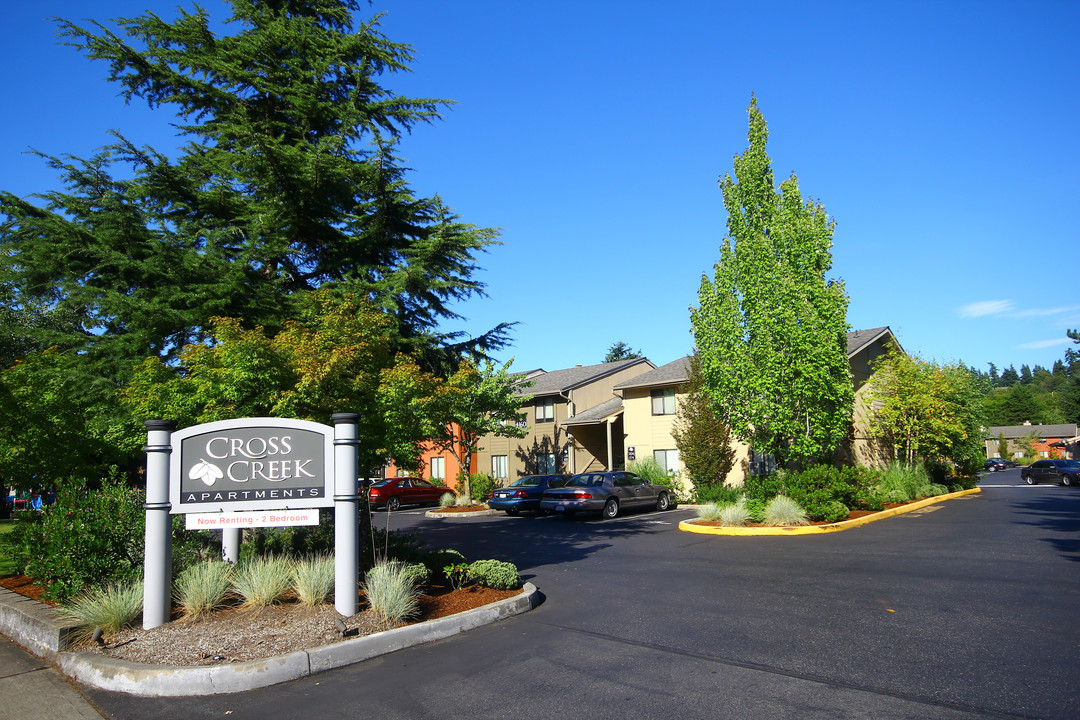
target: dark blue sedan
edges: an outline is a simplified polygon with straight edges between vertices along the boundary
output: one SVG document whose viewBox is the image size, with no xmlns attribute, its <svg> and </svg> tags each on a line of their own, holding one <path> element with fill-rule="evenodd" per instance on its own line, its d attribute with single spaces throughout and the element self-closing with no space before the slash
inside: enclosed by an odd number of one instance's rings
<svg viewBox="0 0 1080 720">
<path fill-rule="evenodd" d="M 551 475 L 537 475 L 520 478 L 508 487 L 495 490 L 488 502 L 489 507 L 496 510 L 503 510 L 509 515 L 515 515 L 522 511 L 540 512 L 540 499 L 546 489 L 562 487 L 571 476 L 563 474 L 553 474 Z"/>
</svg>

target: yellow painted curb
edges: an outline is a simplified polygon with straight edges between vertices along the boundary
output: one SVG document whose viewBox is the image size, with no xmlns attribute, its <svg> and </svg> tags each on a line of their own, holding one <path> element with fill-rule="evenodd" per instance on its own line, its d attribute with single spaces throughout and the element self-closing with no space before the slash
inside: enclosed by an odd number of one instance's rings
<svg viewBox="0 0 1080 720">
<path fill-rule="evenodd" d="M 819 534 L 837 532 L 860 526 L 883 519 L 906 513 L 950 499 L 980 493 L 981 488 L 975 488 L 924 499 L 901 507 L 885 510 L 863 517 L 824 525 L 810 526 L 758 527 L 723 527 L 700 525 L 694 520 L 681 521 L 678 528 L 683 531 L 702 534 L 732 536 L 797 535 Z"/>
</svg>

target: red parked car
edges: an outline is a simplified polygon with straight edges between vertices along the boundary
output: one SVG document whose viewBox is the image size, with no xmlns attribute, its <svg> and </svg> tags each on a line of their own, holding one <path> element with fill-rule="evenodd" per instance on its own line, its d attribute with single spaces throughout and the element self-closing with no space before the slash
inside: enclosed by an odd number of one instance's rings
<svg viewBox="0 0 1080 720">
<path fill-rule="evenodd" d="M 422 505 L 429 504 L 438 505 L 444 495 L 455 496 L 455 492 L 448 487 L 437 485 L 429 480 L 419 478 L 406 477 L 383 480 L 370 487 L 368 501 L 371 507 L 384 507 L 391 511 L 397 510 L 403 505 L 411 504 Z"/>
</svg>

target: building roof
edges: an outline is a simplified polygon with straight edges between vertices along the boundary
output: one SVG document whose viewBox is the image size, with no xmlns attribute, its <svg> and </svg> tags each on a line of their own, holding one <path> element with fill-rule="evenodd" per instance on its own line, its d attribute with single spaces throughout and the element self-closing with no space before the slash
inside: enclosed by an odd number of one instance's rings
<svg viewBox="0 0 1080 720">
<path fill-rule="evenodd" d="M 884 326 L 876 328 L 852 331 L 847 333 L 847 354 L 849 359 L 876 341 L 886 336 L 890 337 L 895 344 L 900 347 L 898 342 L 888 326 Z"/>
<path fill-rule="evenodd" d="M 661 387 L 685 383 L 688 378 L 690 356 L 685 356 L 615 385 L 613 389 L 618 390 L 649 387 Z"/>
<path fill-rule="evenodd" d="M 575 415 L 560 423 L 564 426 L 572 426 L 594 424 L 602 423 L 606 419 L 623 411 L 623 403 L 622 398 L 614 397 Z"/>
<path fill-rule="evenodd" d="M 530 394 L 534 396 L 541 396 L 559 394 L 589 384 L 626 368 L 644 363 L 651 367 L 655 367 L 647 358 L 633 358 L 615 362 L 569 368 L 545 373 L 530 378 L 533 384 L 521 390 L 521 394 Z"/>
<path fill-rule="evenodd" d="M 1072 438 L 1078 435 L 1078 424 L 1060 424 L 1040 425 L 1025 424 L 1012 426 L 996 426 L 987 428 L 985 438 L 990 439 L 995 439 L 1001 434 L 1007 439 L 1015 439 L 1034 435 L 1041 438 Z"/>
</svg>

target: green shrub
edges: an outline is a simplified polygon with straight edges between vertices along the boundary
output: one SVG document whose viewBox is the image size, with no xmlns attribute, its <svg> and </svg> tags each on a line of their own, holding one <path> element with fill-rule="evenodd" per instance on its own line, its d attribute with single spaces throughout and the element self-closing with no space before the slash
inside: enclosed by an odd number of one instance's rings
<svg viewBox="0 0 1080 720">
<path fill-rule="evenodd" d="M 420 562 L 427 568 L 431 577 L 443 577 L 443 571 L 445 567 L 460 564 L 468 564 L 464 555 L 458 551 L 453 549 L 438 549 L 426 553 L 420 558 Z"/>
<path fill-rule="evenodd" d="M 366 574 L 362 588 L 372 611 L 390 628 L 415 616 L 419 608 L 418 600 L 420 593 L 414 583 L 406 563 L 394 560 L 377 562 Z"/>
<path fill-rule="evenodd" d="M 905 465 L 895 461 L 879 476 L 876 491 L 889 502 L 908 502 L 918 497 L 921 489 L 931 484 L 929 475 L 923 465 Z"/>
<path fill-rule="evenodd" d="M 736 502 L 743 496 L 743 492 L 741 488 L 723 485 L 701 485 L 695 486 L 693 498 L 694 502 L 698 504 L 714 503 L 719 505 L 732 504 Z"/>
<path fill-rule="evenodd" d="M 224 605 L 226 599 L 230 593 L 232 566 L 220 561 L 210 561 L 195 564 L 187 568 L 176 577 L 173 589 L 173 596 L 183 617 L 189 619 L 197 618 Z"/>
<path fill-rule="evenodd" d="M 421 587 L 428 584 L 432 573 L 424 563 L 408 563 L 403 571 L 413 585 L 417 587 Z"/>
<path fill-rule="evenodd" d="M 778 473 L 771 475 L 750 475 L 746 477 L 743 487 L 743 493 L 748 500 L 754 500 L 766 503 L 774 497 L 783 491 L 783 474 Z"/>
<path fill-rule="evenodd" d="M 769 501 L 765 509 L 763 521 L 765 525 L 774 526 L 795 526 L 808 524 L 807 513 L 800 505 L 790 498 L 783 495 L 778 495 Z"/>
<path fill-rule="evenodd" d="M 701 519 L 710 522 L 718 520 L 723 506 L 715 502 L 710 502 L 699 505 L 695 508 L 696 515 Z"/>
<path fill-rule="evenodd" d="M 743 503 L 749 515 L 750 521 L 755 522 L 763 522 L 766 510 L 767 502 L 756 499 L 746 498 Z"/>
<path fill-rule="evenodd" d="M 9 538 L 12 558 L 17 568 L 43 586 L 47 597 L 62 602 L 73 598 L 85 589 L 110 585 L 126 585 L 142 577 L 145 513 L 142 506 L 144 491 L 129 487 L 115 469 L 113 473 L 93 483 L 81 478 L 68 478 L 56 491 L 56 501 L 39 512 L 20 512 Z"/>
<path fill-rule="evenodd" d="M 319 525 L 272 528 L 252 528 L 244 530 L 244 542 L 241 548 L 240 560 L 272 555 L 288 557 L 297 559 L 313 555 L 331 554 L 334 549 L 334 510 L 325 508 L 319 510 L 320 520 Z"/>
<path fill-rule="evenodd" d="M 486 587 L 502 590 L 516 589 L 521 586 L 518 570 L 514 564 L 507 562 L 491 559 L 474 561 L 469 568 L 474 582 Z"/>
<path fill-rule="evenodd" d="M 270 556 L 265 558 L 254 558 L 243 561 L 236 566 L 231 578 L 232 590 L 242 599 L 242 607 L 266 607 L 282 600 L 293 587 L 293 560 L 279 556 Z"/>
<path fill-rule="evenodd" d="M 455 507 L 457 499 L 455 495 L 451 493 L 447 492 L 440 496 L 439 504 L 441 508 L 446 508 Z"/>
<path fill-rule="evenodd" d="M 75 636 L 76 640 L 89 638 L 96 627 L 101 627 L 105 634 L 112 634 L 132 625 L 141 614 L 143 602 L 143 587 L 141 581 L 122 586 L 109 584 L 103 588 L 89 589 L 79 593 L 71 603 L 60 606 L 59 611 L 62 616 L 76 624 Z"/>
<path fill-rule="evenodd" d="M 469 497 L 474 501 L 480 503 L 486 502 L 498 485 L 494 477 L 488 474 L 482 473 L 477 473 L 470 476 L 469 485 Z"/>
<path fill-rule="evenodd" d="M 917 499 L 927 498 L 945 494 L 948 492 L 948 488 L 941 484 L 931 483 L 919 489 L 917 495 Z"/>
<path fill-rule="evenodd" d="M 784 494 L 793 499 L 805 508 L 812 515 L 812 505 L 823 505 L 837 499 L 846 506 L 854 505 L 859 489 L 859 471 L 852 466 L 838 467 L 823 464 L 811 467 L 802 471 L 788 475 L 784 480 Z"/>
<path fill-rule="evenodd" d="M 739 502 L 726 505 L 720 509 L 719 520 L 724 527 L 736 527 L 746 525 L 750 520 L 750 513 L 746 506 L 746 502 L 743 499 Z"/>
<path fill-rule="evenodd" d="M 850 514 L 850 509 L 843 503 L 835 499 L 821 507 L 816 516 L 808 514 L 812 519 L 828 522 L 837 522 L 846 519 Z"/>
<path fill-rule="evenodd" d="M 334 590 L 336 573 L 335 560 L 332 555 L 321 554 L 306 557 L 293 563 L 293 588 L 298 600 L 302 603 L 309 606 L 317 606 L 325 603 Z"/>
</svg>

